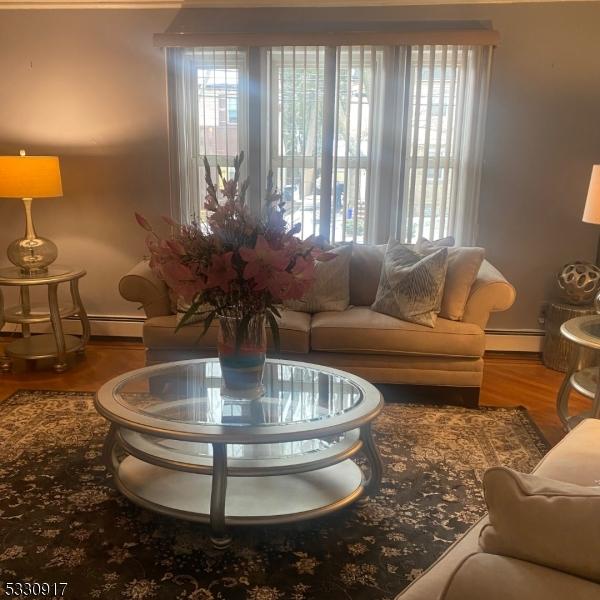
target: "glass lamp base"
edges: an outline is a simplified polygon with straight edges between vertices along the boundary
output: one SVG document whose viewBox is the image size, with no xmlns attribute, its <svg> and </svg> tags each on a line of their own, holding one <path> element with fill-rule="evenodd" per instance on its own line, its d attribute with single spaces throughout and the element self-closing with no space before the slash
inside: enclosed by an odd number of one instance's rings
<svg viewBox="0 0 600 600">
<path fill-rule="evenodd" d="M 32 275 L 38 275 L 46 273 L 49 265 L 53 263 L 56 259 L 58 254 L 57 246 L 51 241 L 45 238 L 34 237 L 20 239 L 13 241 L 9 246 L 7 250 L 7 254 L 10 261 L 15 265 L 20 268 L 23 274 Z"/>
</svg>

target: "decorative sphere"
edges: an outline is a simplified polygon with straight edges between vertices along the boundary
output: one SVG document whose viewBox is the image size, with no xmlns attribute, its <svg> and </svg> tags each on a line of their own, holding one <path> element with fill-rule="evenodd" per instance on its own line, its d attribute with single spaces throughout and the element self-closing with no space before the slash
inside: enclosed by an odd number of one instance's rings
<svg viewBox="0 0 600 600">
<path fill-rule="evenodd" d="M 566 301 L 571 304 L 578 305 L 591 304 L 600 289 L 600 269 L 595 264 L 578 261 L 564 265 L 557 277 L 558 285 Z"/>
<path fill-rule="evenodd" d="M 15 240 L 8 246 L 7 253 L 9 259 L 12 263 L 21 268 L 23 273 L 33 275 L 43 273 L 47 271 L 47 267 L 56 260 L 58 253 L 56 245 L 48 239 L 35 237 L 31 239 L 26 238 Z"/>
</svg>

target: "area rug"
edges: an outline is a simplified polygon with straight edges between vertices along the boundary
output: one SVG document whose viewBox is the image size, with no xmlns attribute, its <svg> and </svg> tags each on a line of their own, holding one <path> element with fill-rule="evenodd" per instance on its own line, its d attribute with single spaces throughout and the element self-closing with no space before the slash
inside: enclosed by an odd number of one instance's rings
<svg viewBox="0 0 600 600">
<path fill-rule="evenodd" d="M 394 404 L 389 402 L 376 422 L 375 436 L 386 465 L 381 493 L 362 507 L 349 507 L 333 516 L 301 524 L 263 528 L 238 528 L 233 531 L 234 543 L 226 552 L 213 550 L 206 527 L 152 514 L 131 504 L 116 491 L 100 456 L 107 423 L 94 412 L 91 393 L 20 391 L 0 403 L 0 582 L 67 582 L 64 598 L 75 600 L 92 598 L 128 600 L 226 600 L 391 599 L 419 575 L 485 512 L 480 480 L 486 467 L 502 464 L 528 473 L 548 448 L 524 409 L 470 409 Z"/>
</svg>

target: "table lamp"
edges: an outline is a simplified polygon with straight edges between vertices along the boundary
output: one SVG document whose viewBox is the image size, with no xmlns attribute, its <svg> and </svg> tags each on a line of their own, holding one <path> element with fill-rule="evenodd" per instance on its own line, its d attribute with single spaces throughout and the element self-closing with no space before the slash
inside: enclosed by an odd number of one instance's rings
<svg viewBox="0 0 600 600">
<path fill-rule="evenodd" d="M 26 156 L 25 151 L 21 150 L 19 156 L 0 156 L 0 198 L 22 198 L 24 205 L 26 226 L 25 237 L 12 242 L 7 249 L 7 254 L 10 261 L 21 269 L 22 273 L 26 275 L 40 275 L 46 273 L 49 265 L 57 258 L 57 247 L 53 242 L 45 238 L 38 237 L 34 228 L 31 211 L 32 198 L 50 198 L 62 196 L 62 188 L 58 156 Z"/>
</svg>

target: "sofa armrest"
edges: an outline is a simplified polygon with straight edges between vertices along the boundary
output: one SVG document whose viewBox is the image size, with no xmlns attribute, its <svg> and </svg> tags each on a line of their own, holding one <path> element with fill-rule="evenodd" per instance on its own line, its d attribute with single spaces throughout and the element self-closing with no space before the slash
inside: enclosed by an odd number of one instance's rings
<svg viewBox="0 0 600 600">
<path fill-rule="evenodd" d="M 141 261 L 122 277 L 119 283 L 119 290 L 123 298 L 141 304 L 145 312 L 147 317 L 154 317 L 172 314 L 168 288 L 164 282 L 156 277 L 150 268 L 147 261 Z"/>
<path fill-rule="evenodd" d="M 519 599 L 536 600 L 591 600 L 600 598 L 600 585 L 591 581 L 528 562 L 508 557 L 479 552 L 466 558 L 450 579 L 439 600 L 515 600 Z"/>
<path fill-rule="evenodd" d="M 515 289 L 494 266 L 484 260 L 481 266 L 476 279 L 471 289 L 464 312 L 463 321 L 476 324 L 484 329 L 489 319 L 490 313 L 510 309 L 516 297 Z"/>
</svg>

